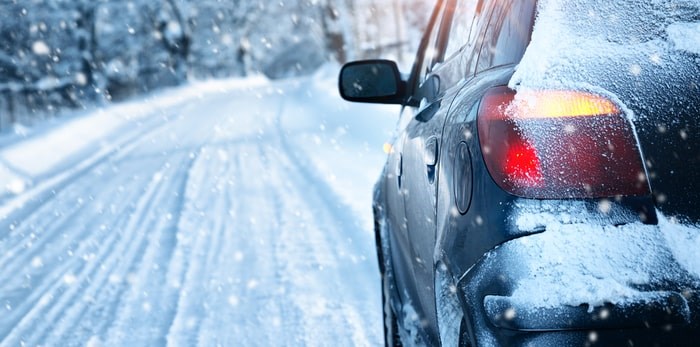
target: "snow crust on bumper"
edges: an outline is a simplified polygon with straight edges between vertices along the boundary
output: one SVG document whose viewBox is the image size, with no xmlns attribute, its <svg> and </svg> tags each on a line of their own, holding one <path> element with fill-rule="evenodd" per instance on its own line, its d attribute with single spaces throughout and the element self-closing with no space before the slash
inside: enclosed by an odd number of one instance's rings
<svg viewBox="0 0 700 347">
<path fill-rule="evenodd" d="M 602 217 L 601 211 L 576 209 L 576 203 L 561 202 L 560 206 L 542 210 L 541 201 L 534 201 L 530 207 L 524 200 L 511 220 L 523 232 L 534 226 L 538 231 L 506 242 L 490 251 L 460 279 L 459 284 L 465 306 L 465 314 L 475 328 L 476 346 L 515 345 L 536 335 L 540 338 L 555 331 L 617 330 L 620 334 L 611 334 L 615 338 L 629 334 L 634 330 L 645 331 L 655 327 L 661 331 L 668 327 L 700 332 L 700 271 L 696 255 L 700 238 L 700 229 L 695 226 L 678 224 L 659 213 L 659 225 L 651 225 L 635 222 L 617 225 Z M 626 212 L 611 218 L 625 220 Z M 560 345 L 563 340 L 556 338 L 551 346 Z M 556 335 L 568 339 L 572 334 Z M 587 337 L 577 335 L 572 331 L 577 339 Z M 668 336 L 677 336 L 670 331 Z"/>
<path fill-rule="evenodd" d="M 587 305 L 590 313 L 595 307 L 607 304 L 623 305 L 628 302 L 635 302 L 652 291 L 674 291 L 679 293 L 700 287 L 699 272 L 692 263 L 680 257 L 686 255 L 690 250 L 683 250 L 683 246 L 675 241 L 684 230 L 670 229 L 667 225 L 657 226 L 634 223 L 620 226 L 604 225 L 548 223 L 545 232 L 513 240 L 494 252 L 512 258 L 516 285 L 511 295 L 515 301 L 535 307 L 552 308 L 564 305 L 573 306 Z M 684 247 L 693 247 L 691 242 Z"/>
<path fill-rule="evenodd" d="M 511 297 L 501 296 L 487 296 L 484 300 L 484 306 L 488 319 L 494 326 L 511 330 L 530 331 L 546 331 L 590 329 L 633 328 L 642 328 L 654 326 L 675 325 L 688 325 L 691 316 L 687 300 L 682 294 L 673 292 L 649 292 L 642 293 L 637 297 L 617 305 L 607 304 L 590 311 L 586 306 L 532 307 L 526 302 L 522 302 Z"/>
</svg>

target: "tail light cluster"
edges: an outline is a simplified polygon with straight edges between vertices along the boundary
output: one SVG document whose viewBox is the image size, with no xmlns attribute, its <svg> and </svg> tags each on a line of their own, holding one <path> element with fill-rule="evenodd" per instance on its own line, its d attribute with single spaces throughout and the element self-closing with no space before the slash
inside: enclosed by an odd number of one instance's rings
<svg viewBox="0 0 700 347">
<path fill-rule="evenodd" d="M 635 137 L 631 125 L 617 105 L 605 97 L 581 91 L 544 91 L 516 92 L 506 87 L 498 87 L 489 90 L 482 100 L 478 117 L 478 127 L 480 142 L 484 159 L 491 176 L 502 189 L 517 196 L 536 198 L 585 198 L 639 195 L 649 194 L 648 183 Z"/>
</svg>

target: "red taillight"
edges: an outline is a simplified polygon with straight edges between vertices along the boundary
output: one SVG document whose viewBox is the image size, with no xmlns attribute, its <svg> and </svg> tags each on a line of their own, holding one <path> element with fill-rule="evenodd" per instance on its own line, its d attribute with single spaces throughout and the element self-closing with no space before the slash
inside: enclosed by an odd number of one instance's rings
<svg viewBox="0 0 700 347">
<path fill-rule="evenodd" d="M 648 185 L 631 126 L 614 102 L 598 95 L 574 91 L 556 91 L 516 92 L 505 87 L 498 87 L 488 91 L 482 100 L 478 117 L 478 129 L 484 159 L 491 175 L 499 186 L 512 194 L 525 197 L 546 198 L 609 197 L 619 195 L 648 195 Z"/>
<path fill-rule="evenodd" d="M 524 142 L 514 143 L 509 146 L 505 157 L 503 171 L 506 176 L 510 178 L 515 184 L 534 187 L 542 186 L 543 180 L 540 163 L 537 153 L 533 146 L 528 143 Z"/>
</svg>

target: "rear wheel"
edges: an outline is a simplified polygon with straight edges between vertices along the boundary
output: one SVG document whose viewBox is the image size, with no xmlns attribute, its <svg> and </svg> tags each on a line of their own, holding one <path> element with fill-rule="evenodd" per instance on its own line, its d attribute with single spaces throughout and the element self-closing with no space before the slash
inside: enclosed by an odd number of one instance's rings
<svg viewBox="0 0 700 347">
<path fill-rule="evenodd" d="M 438 264 L 435 273 L 435 295 L 440 341 L 442 346 L 457 347 L 466 347 L 471 346 L 465 319 L 458 295 L 458 290 L 452 279 L 448 274 L 447 267 L 443 264 Z"/>
<path fill-rule="evenodd" d="M 402 345 L 400 338 L 398 323 L 396 316 L 393 311 L 390 301 L 390 295 L 391 287 L 390 280 L 391 280 L 387 274 L 382 274 L 382 294 L 383 312 L 385 347 L 401 347 Z"/>
<path fill-rule="evenodd" d="M 459 335 L 459 341 L 458 346 L 461 347 L 471 347 L 471 341 L 469 337 L 466 320 L 462 319 L 460 326 Z"/>
<path fill-rule="evenodd" d="M 397 319 L 391 304 L 391 298 L 392 288 L 394 287 L 391 263 L 389 254 L 390 250 L 388 246 L 388 234 L 386 229 L 386 225 L 375 207 L 374 212 L 374 217 L 375 239 L 377 251 L 377 255 L 381 277 L 382 297 L 383 320 L 384 336 L 384 343 L 386 347 L 401 347 L 402 345 L 400 338 L 398 323 Z"/>
</svg>

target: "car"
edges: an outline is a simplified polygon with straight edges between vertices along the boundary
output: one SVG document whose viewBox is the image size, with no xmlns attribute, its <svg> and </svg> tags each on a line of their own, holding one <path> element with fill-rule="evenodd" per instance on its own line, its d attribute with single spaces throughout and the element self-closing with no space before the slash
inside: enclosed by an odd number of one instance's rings
<svg viewBox="0 0 700 347">
<path fill-rule="evenodd" d="M 383 295 L 385 345 L 478 346 L 695 346 L 700 340 L 700 232 L 700 90 L 699 5 L 694 1 L 674 0 L 644 3 L 628 0 L 517 0 L 440 0 L 435 5 L 410 73 L 402 74 L 394 61 L 378 59 L 349 62 L 342 67 L 339 78 L 339 94 L 348 101 L 402 105 L 381 177 L 375 186 L 373 206 L 376 244 Z"/>
</svg>

